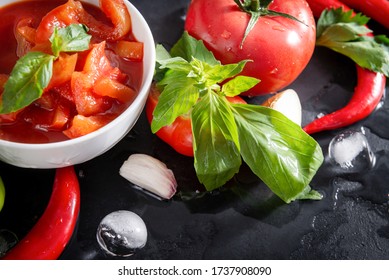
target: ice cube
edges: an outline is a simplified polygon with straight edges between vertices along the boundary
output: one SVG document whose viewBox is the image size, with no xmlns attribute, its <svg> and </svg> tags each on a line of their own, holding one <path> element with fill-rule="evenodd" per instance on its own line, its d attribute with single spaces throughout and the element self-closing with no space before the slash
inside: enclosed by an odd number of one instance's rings
<svg viewBox="0 0 389 280">
<path fill-rule="evenodd" d="M 374 166 L 375 162 L 375 158 L 374 154 L 371 150 L 370 146 L 366 137 L 362 132 L 358 131 L 345 131 L 335 136 L 331 141 L 329 145 L 329 158 L 333 163 L 349 173 L 357 173 L 362 171 L 366 171 L 370 169 Z"/>
<path fill-rule="evenodd" d="M 114 256 L 119 256 L 123 257 L 130 256 L 136 252 L 136 250 L 143 248 L 147 241 L 147 229 L 145 224 L 141 217 L 130 211 L 120 210 L 111 213 L 104 217 L 100 223 L 97 230 L 97 240 L 101 248 L 106 252 Z"/>
</svg>

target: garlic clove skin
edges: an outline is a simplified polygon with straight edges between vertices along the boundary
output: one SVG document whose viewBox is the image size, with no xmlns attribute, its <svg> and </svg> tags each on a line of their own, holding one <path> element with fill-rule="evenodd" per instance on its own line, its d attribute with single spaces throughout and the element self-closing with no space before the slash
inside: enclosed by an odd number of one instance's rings
<svg viewBox="0 0 389 280">
<path fill-rule="evenodd" d="M 122 165 L 119 171 L 120 175 L 135 185 L 156 195 L 164 199 L 169 199 L 173 197 L 177 189 L 177 183 L 174 174 L 164 163 L 153 157 L 145 154 L 132 154 Z"/>
<path fill-rule="evenodd" d="M 265 101 L 262 105 L 276 110 L 282 113 L 291 120 L 300 126 L 302 122 L 302 109 L 300 100 L 297 93 L 292 89 L 288 89 L 283 91 L 276 94 Z"/>
</svg>

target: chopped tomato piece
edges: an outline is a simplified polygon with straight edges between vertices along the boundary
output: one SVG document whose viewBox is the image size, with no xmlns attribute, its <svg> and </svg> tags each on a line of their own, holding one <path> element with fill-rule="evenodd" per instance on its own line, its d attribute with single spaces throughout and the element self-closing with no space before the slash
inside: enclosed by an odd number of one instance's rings
<svg viewBox="0 0 389 280">
<path fill-rule="evenodd" d="M 14 32 L 16 41 L 17 41 L 17 48 L 16 53 L 18 57 L 22 57 L 23 56 L 30 50 L 35 43 L 36 30 L 32 27 L 30 26 L 33 20 L 32 18 L 27 18 L 23 19 L 18 22 Z"/>
<path fill-rule="evenodd" d="M 41 98 L 38 99 L 33 103 L 39 106 L 41 108 L 47 110 L 52 110 L 56 105 L 55 97 L 48 93 L 44 93 L 41 97 Z"/>
<path fill-rule="evenodd" d="M 36 32 L 36 36 L 35 40 L 37 44 L 46 43 L 49 39 L 53 32 L 55 27 L 60 28 L 65 27 L 71 24 L 79 23 L 79 14 L 83 12 L 83 7 L 79 1 L 69 0 L 68 2 L 54 9 L 47 14 L 42 18 L 41 22 L 38 27 Z"/>
<path fill-rule="evenodd" d="M 15 112 L 7 114 L 0 114 L 0 123 L 12 123 L 16 121 L 17 117 L 20 112 L 20 111 L 16 112 Z"/>
<path fill-rule="evenodd" d="M 33 21 L 33 18 L 26 18 L 21 20 L 17 23 L 17 24 L 15 32 L 17 34 L 19 34 L 24 37 L 27 42 L 31 43 L 35 43 L 36 31 L 36 29 L 31 26 Z"/>
<path fill-rule="evenodd" d="M 9 77 L 8 75 L 4 74 L 0 74 L 0 93 L 2 93 L 4 88 L 4 86 L 7 81 Z"/>
<path fill-rule="evenodd" d="M 71 85 L 70 81 L 68 82 L 66 82 L 59 86 L 57 86 L 51 89 L 51 91 L 56 93 L 58 94 L 67 100 L 74 104 L 75 103 L 73 94 L 71 89 Z"/>
<path fill-rule="evenodd" d="M 93 82 L 88 74 L 81 72 L 75 72 L 72 74 L 71 85 L 72 91 L 76 107 L 78 114 L 85 116 L 89 116 L 104 112 L 109 109 L 112 105 L 112 100 L 106 97 L 99 96 L 93 93 Z"/>
<path fill-rule="evenodd" d="M 81 115 L 76 115 L 73 119 L 72 124 L 69 128 L 63 131 L 63 132 L 67 137 L 72 138 L 76 138 L 85 135 L 98 129 L 102 127 L 111 121 L 114 117 L 111 115 L 98 115 L 86 117 Z"/>
<path fill-rule="evenodd" d="M 117 55 L 124 58 L 129 59 L 133 61 L 142 61 L 143 59 L 143 43 L 141 42 L 124 41 L 122 40 L 117 43 L 115 51 L 116 51 Z"/>
<path fill-rule="evenodd" d="M 24 121 L 31 124 L 36 128 L 40 130 L 49 131 L 57 131 L 62 130 L 71 118 L 71 103 L 59 95 L 45 93 L 42 97 L 26 108 L 23 114 Z"/>
<path fill-rule="evenodd" d="M 20 111 L 16 112 L 15 112 L 7 114 L 0 114 L 0 123 L 10 123 L 15 121 Z M 4 86 L 7 81 L 9 76 L 5 74 L 0 74 L 0 103 L 1 101 L 1 95 L 4 89 Z"/>
<path fill-rule="evenodd" d="M 99 0 L 101 9 L 105 15 L 111 22 L 113 24 L 107 24 L 95 19 L 92 15 L 86 12 L 80 13 L 80 22 L 88 26 L 91 34 L 104 40 L 117 40 L 125 36 L 132 29 L 131 17 L 125 5 L 124 0 Z"/>
<path fill-rule="evenodd" d="M 135 97 L 136 96 L 136 92 L 134 90 L 127 86 L 121 83 L 116 81 L 109 78 L 103 78 L 96 82 L 96 83 L 93 89 L 95 93 L 99 95 L 100 96 L 107 96 L 118 100 L 123 103 L 128 103 L 132 101 Z"/>
<path fill-rule="evenodd" d="M 67 106 L 61 106 L 61 105 L 56 107 L 54 112 L 53 113 L 53 117 L 52 122 L 50 126 L 50 128 L 55 130 L 59 130 L 63 129 L 70 119 L 70 108 Z"/>
<path fill-rule="evenodd" d="M 119 69 L 112 66 L 105 53 L 105 41 L 98 44 L 94 44 L 86 58 L 82 72 L 74 72 L 71 81 L 71 88 L 73 93 L 74 99 L 78 113 L 84 116 L 90 116 L 105 112 L 107 110 L 113 105 L 113 98 L 115 98 L 122 102 L 129 102 L 133 97 L 132 89 L 119 82 L 118 80 L 124 80 L 125 75 L 123 75 Z"/>
<path fill-rule="evenodd" d="M 106 75 L 113 71 L 114 67 L 112 67 L 110 62 L 107 57 L 105 53 L 105 49 L 106 43 L 105 41 L 100 42 L 102 43 L 94 44 L 92 47 L 85 61 L 84 67 L 83 70 L 84 73 L 88 73 L 94 81 L 95 81 L 103 75 Z"/>
<path fill-rule="evenodd" d="M 76 54 L 71 55 L 65 54 L 61 54 L 58 59 L 54 62 L 53 67 L 53 74 L 49 84 L 46 88 L 46 90 L 62 84 L 71 80 L 73 72 L 75 71 L 78 55 Z"/>
</svg>

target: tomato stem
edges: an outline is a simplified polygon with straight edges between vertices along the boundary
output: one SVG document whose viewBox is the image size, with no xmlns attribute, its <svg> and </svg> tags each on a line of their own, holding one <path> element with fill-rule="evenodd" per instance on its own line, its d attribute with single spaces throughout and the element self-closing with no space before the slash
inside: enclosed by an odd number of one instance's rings
<svg viewBox="0 0 389 280">
<path fill-rule="evenodd" d="M 258 11 L 260 7 L 260 5 L 259 0 L 253 0 L 255 1 L 251 1 L 251 3 L 250 7 L 252 11 Z"/>
<path fill-rule="evenodd" d="M 234 0 L 234 1 L 242 11 L 248 13 L 250 16 L 250 20 L 247 26 L 241 42 L 240 47 L 242 50 L 245 39 L 254 27 L 261 16 L 280 16 L 294 20 L 307 26 L 309 26 L 295 17 L 288 14 L 275 11 L 267 9 L 268 7 L 274 0 L 267 0 L 263 1 L 257 0 Z"/>
</svg>

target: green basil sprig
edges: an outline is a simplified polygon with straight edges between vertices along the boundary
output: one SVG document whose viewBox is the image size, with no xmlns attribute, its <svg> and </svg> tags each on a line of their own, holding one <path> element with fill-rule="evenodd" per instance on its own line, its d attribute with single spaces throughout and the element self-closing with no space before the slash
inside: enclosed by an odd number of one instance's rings
<svg viewBox="0 0 389 280">
<path fill-rule="evenodd" d="M 296 199 L 320 199 L 321 195 L 308 186 L 323 161 L 323 155 L 320 147 L 316 141 L 302 130 L 299 126 L 277 111 L 266 107 L 248 104 L 233 104 L 227 101 L 227 96 L 235 96 L 255 86 L 259 81 L 253 78 L 239 75 L 248 61 L 244 61 L 234 64 L 222 65 L 204 45 L 202 41 L 197 40 L 185 32 L 180 40 L 173 46 L 170 53 L 160 45 L 156 46 L 157 58 L 155 78 L 158 82 L 158 86 L 162 89 L 159 101 L 154 111 L 151 128 L 154 133 L 164 126 L 169 125 L 179 116 L 183 114 L 190 114 L 194 141 L 194 165 L 199 181 L 204 184 L 207 190 L 213 190 L 223 185 L 238 172 L 243 159 L 251 169 L 275 194 L 288 203 Z M 220 85 L 225 79 L 229 82 Z"/>
<path fill-rule="evenodd" d="M 59 29 L 55 28 L 53 33 L 50 39 L 53 55 L 40 52 L 29 52 L 18 60 L 11 72 L 10 76 L 5 85 L 0 104 L 0 114 L 6 114 L 15 112 L 29 105 L 33 102 L 41 97 L 45 89 L 48 85 L 53 75 L 53 63 L 59 56 L 60 52 L 75 52 L 88 50 L 91 36 L 87 34 L 87 26 L 79 24 L 72 24 L 64 28 Z"/>
<path fill-rule="evenodd" d="M 362 67 L 376 72 L 380 72 L 389 78 L 389 39 L 385 35 L 371 36 L 372 31 L 366 25 L 370 19 L 360 13 L 353 15 L 352 9 L 346 12 L 341 8 L 323 11 L 317 23 L 317 36 L 316 45 L 327 47 L 335 51 L 347 56 Z"/>
</svg>

